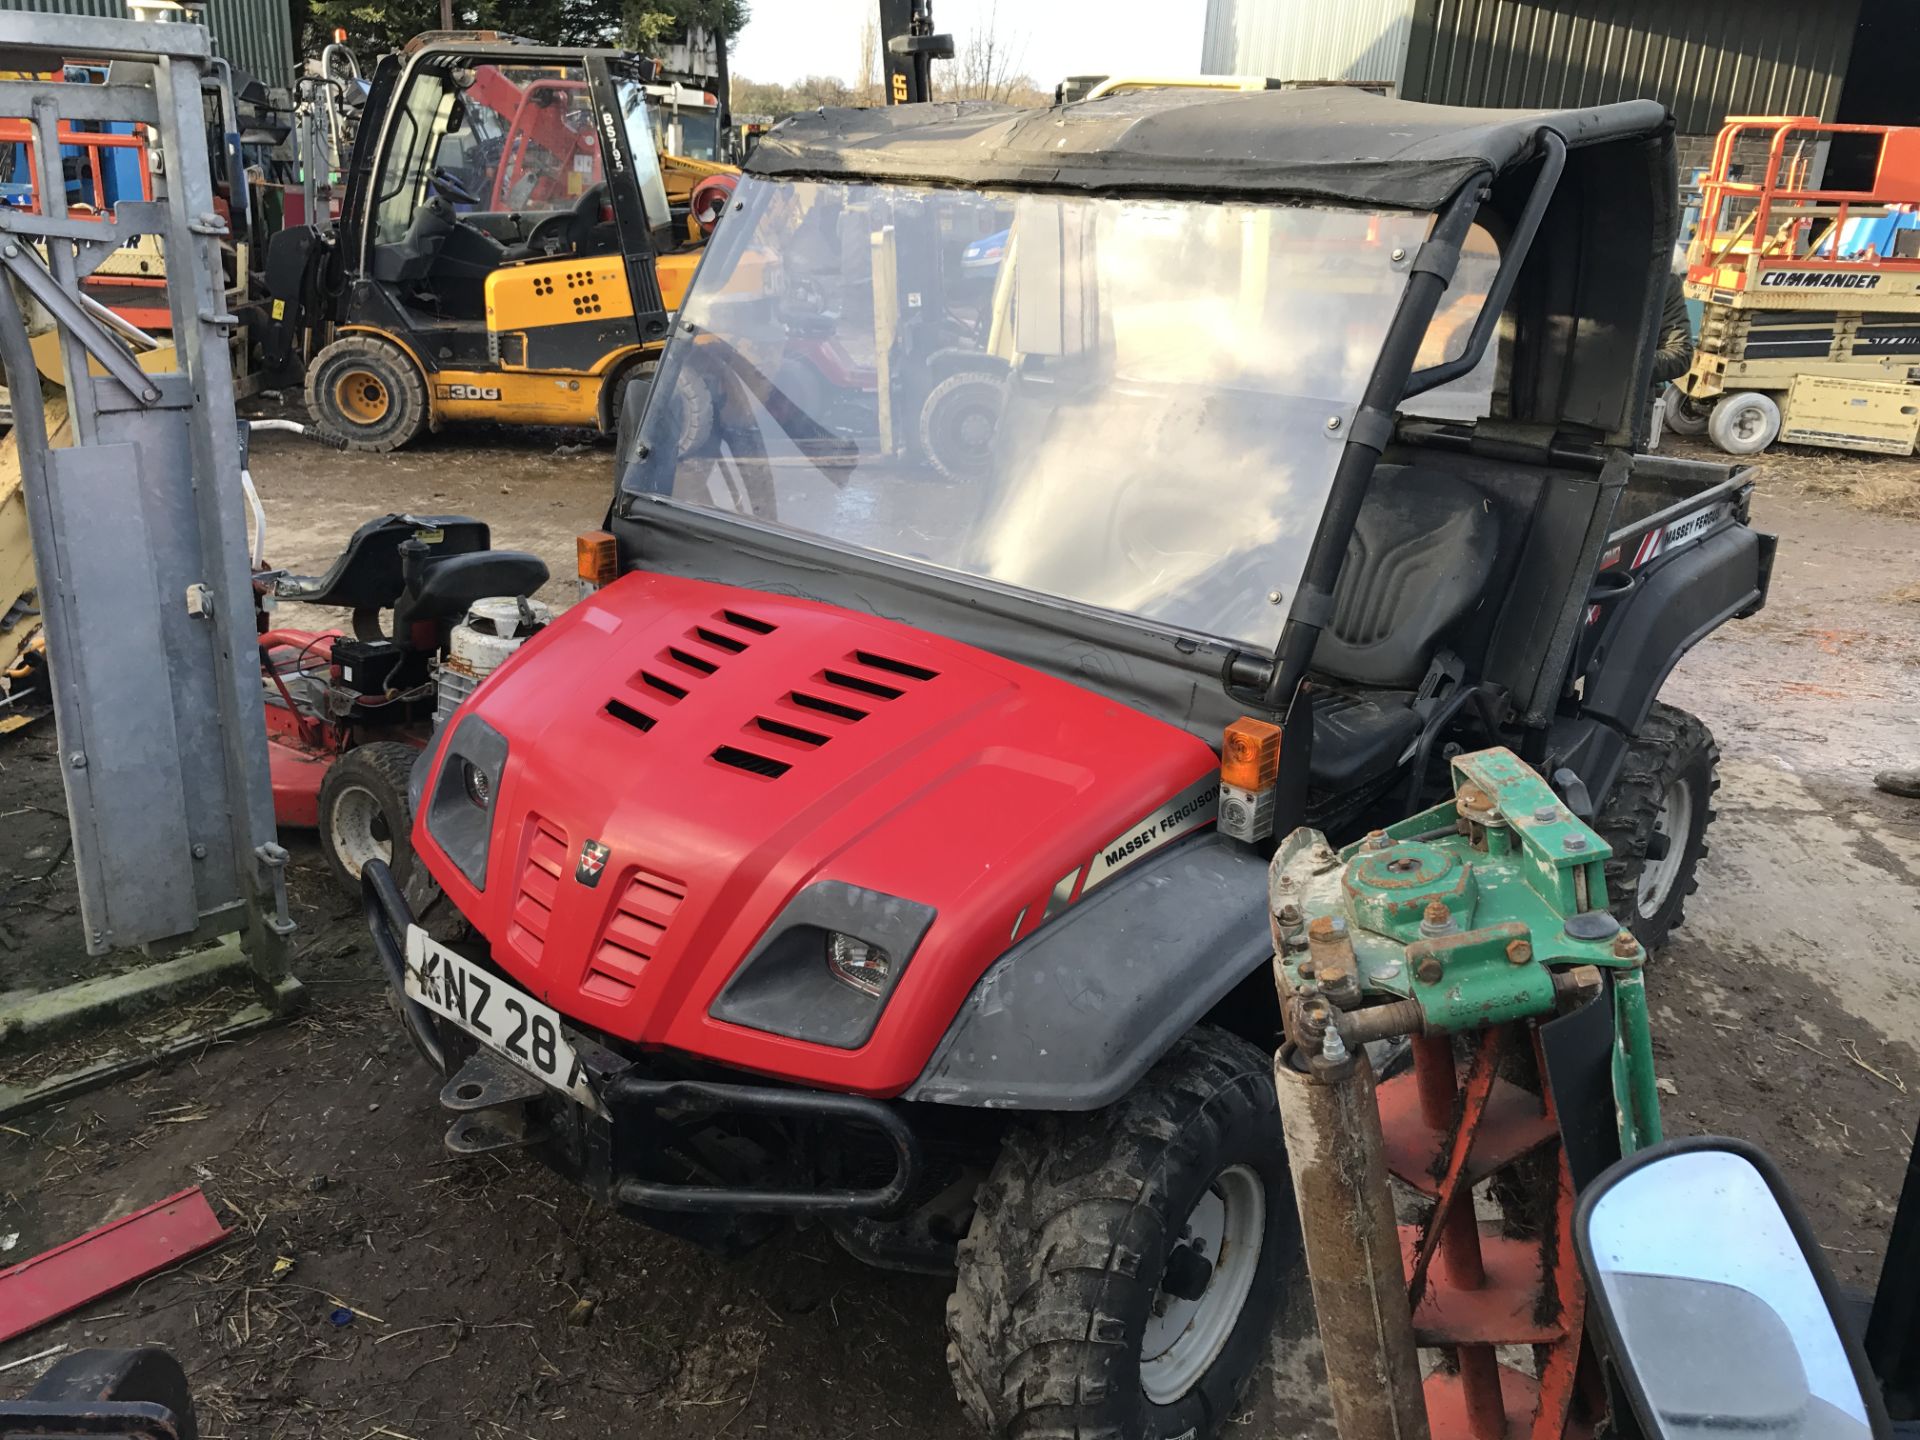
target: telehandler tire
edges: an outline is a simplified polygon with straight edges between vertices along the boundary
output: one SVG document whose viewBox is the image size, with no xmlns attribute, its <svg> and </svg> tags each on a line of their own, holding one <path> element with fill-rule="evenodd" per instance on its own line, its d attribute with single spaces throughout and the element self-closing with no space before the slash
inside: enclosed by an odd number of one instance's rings
<svg viewBox="0 0 1920 1440">
<path fill-rule="evenodd" d="M 1191 1436 L 1204 1440 L 1225 1425 L 1262 1358 L 1300 1242 L 1269 1054 L 1222 1031 L 1203 1026 L 1182 1039 L 1131 1092 L 1103 1111 L 1048 1116 L 1010 1133 L 979 1198 L 970 1231 L 959 1247 L 957 1288 L 947 1307 L 949 1369 L 964 1407 L 995 1437 L 1039 1435 Z"/>
<path fill-rule="evenodd" d="M 397 346 L 376 336 L 353 334 L 337 340 L 320 351 L 309 365 L 305 397 L 312 422 L 327 436 L 349 449 L 380 453 L 398 449 L 414 441 L 429 423 L 427 382 L 407 354 Z"/>
<path fill-rule="evenodd" d="M 408 794 L 409 773 L 419 750 L 400 742 L 376 742 L 350 749 L 329 769 L 320 786 L 318 810 L 319 839 L 328 867 L 345 892 L 357 897 L 361 894 L 360 873 L 367 860 L 377 858 L 388 864 L 396 882 L 404 891 L 415 867 L 410 838 L 412 815 Z"/>
<path fill-rule="evenodd" d="M 1698 868 L 1708 851 L 1707 829 L 1714 816 L 1711 799 L 1718 788 L 1718 747 L 1704 723 L 1686 711 L 1657 702 L 1629 749 L 1620 775 L 1595 819 L 1595 827 L 1613 850 L 1605 868 L 1611 910 L 1649 952 L 1659 947 L 1681 921 L 1685 901 L 1698 887 Z"/>
</svg>

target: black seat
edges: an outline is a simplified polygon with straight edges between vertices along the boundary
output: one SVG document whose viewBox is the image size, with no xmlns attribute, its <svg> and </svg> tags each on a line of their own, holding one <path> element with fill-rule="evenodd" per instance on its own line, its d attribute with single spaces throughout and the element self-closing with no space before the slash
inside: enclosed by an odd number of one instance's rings
<svg viewBox="0 0 1920 1440">
<path fill-rule="evenodd" d="M 395 635 L 409 635 L 411 624 L 452 619 L 462 616 L 477 601 L 488 597 L 529 597 L 548 581 L 550 571 L 544 561 L 530 553 L 513 551 L 488 551 L 430 559 L 416 589 L 403 595 L 395 606 Z"/>
<path fill-rule="evenodd" d="M 1479 606 L 1498 552 L 1499 522 L 1485 493 L 1451 472 L 1419 466 L 1382 465 L 1377 468 L 1334 590 L 1333 614 L 1315 649 L 1314 671 L 1322 680 L 1313 693 L 1314 738 L 1310 779 L 1317 790 L 1339 792 L 1352 790 L 1398 767 L 1424 726 L 1424 717 L 1413 703 L 1441 644 Z"/>
<path fill-rule="evenodd" d="M 280 576 L 274 583 L 274 593 L 282 598 L 358 611 L 392 609 L 405 590 L 399 546 L 417 536 L 428 544 L 431 557 L 453 556 L 489 551 L 490 529 L 484 522 L 465 516 L 421 516 L 390 514 L 365 523 L 357 529 L 336 561 L 320 576 Z"/>
</svg>

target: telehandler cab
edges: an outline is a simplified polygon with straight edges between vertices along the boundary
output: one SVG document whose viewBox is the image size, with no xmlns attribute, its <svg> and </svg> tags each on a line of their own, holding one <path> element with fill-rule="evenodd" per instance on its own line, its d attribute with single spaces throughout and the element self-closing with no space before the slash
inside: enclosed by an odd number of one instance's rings
<svg viewBox="0 0 1920 1440">
<path fill-rule="evenodd" d="M 316 426 L 353 449 L 384 451 L 404 446 L 428 428 L 474 420 L 614 429 L 626 380 L 654 363 L 697 260 L 706 229 L 669 205 L 650 110 L 654 63 L 617 50 L 556 49 L 509 42 L 484 33 L 428 35 L 379 63 L 359 122 L 340 225 L 293 227 L 276 237 L 267 260 L 272 309 L 269 364 L 305 371 L 308 408 Z"/>
<path fill-rule="evenodd" d="M 1606 892 L 1649 947 L 1677 921 L 1706 842 L 1716 753 L 1703 725 L 1655 697 L 1688 646 L 1764 602 L 1773 542 L 1747 526 L 1750 479 L 1732 467 L 1638 457 L 1676 206 L 1670 120 L 1651 102 L 1536 113 L 1431 108 L 1337 90 L 1216 93 L 1183 88 L 1035 110 L 941 104 L 799 116 L 762 138 L 686 301 L 651 398 L 621 453 L 608 533 L 582 537 L 582 574 L 603 586 L 522 647 L 455 714 L 414 768 L 416 872 L 404 891 L 376 860 L 362 870 L 371 931 L 409 1032 L 443 1074 L 454 1151 L 527 1144 L 628 1214 L 717 1246 L 742 1247 L 805 1215 L 873 1263 L 958 1273 L 948 1317 L 951 1372 L 964 1405 L 995 1434 L 1212 1435 L 1226 1422 L 1265 1348 L 1298 1237 L 1271 1066 L 1280 1030 L 1266 876 L 1276 837 L 1309 823 L 1339 843 L 1433 803 L 1457 750 L 1507 746 L 1612 848 Z M 935 426 L 927 406 L 957 376 L 968 404 Z M 712 424 L 684 429 L 687 385 L 711 397 Z"/>
</svg>

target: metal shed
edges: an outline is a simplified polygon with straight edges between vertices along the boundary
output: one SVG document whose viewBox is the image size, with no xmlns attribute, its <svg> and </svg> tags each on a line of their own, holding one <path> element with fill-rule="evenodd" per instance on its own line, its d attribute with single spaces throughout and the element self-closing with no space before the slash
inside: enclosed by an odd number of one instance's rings
<svg viewBox="0 0 1920 1440">
<path fill-rule="evenodd" d="M 210 32 L 215 53 L 272 88 L 286 89 L 292 85 L 295 63 L 291 16 L 287 0 L 205 0 L 196 7 Z M 127 20 L 130 14 L 123 0 L 0 0 L 0 16 L 8 11 L 80 15 Z M 0 38 L 5 34 L 5 21 L 0 18 Z"/>
<path fill-rule="evenodd" d="M 1331 7 L 1313 0 L 1209 0 L 1202 69 L 1223 73 L 1260 73 L 1288 80 L 1389 80 L 1404 98 L 1465 105 L 1566 108 L 1631 98 L 1656 98 L 1673 109 L 1680 134 L 1712 134 L 1729 113 L 1797 113 L 1834 117 L 1853 51 L 1862 0 L 1687 0 L 1363 0 Z"/>
</svg>

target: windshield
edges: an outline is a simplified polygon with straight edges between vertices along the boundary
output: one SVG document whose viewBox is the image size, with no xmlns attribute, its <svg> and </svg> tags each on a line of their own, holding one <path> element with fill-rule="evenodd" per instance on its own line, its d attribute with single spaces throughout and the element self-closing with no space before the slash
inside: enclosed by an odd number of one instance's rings
<svg viewBox="0 0 1920 1440">
<path fill-rule="evenodd" d="M 1406 282 L 1406 264 L 1432 224 L 1430 215 L 1268 205 L 1174 202 L 742 179 L 689 295 L 623 479 L 625 489 L 1131 616 L 1183 632 L 1267 648 L 1277 640 L 1306 560 L 1350 421 Z"/>
</svg>

